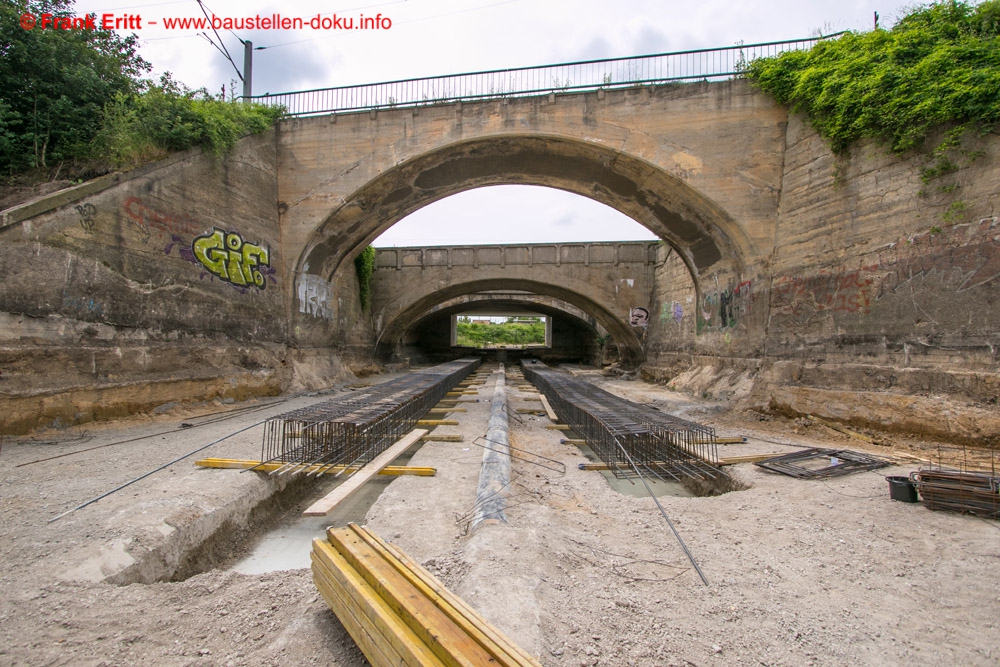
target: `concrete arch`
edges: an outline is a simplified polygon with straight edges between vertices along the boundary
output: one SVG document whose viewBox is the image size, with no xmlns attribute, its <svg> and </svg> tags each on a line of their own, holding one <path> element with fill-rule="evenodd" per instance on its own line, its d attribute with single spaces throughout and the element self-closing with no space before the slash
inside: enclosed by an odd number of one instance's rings
<svg viewBox="0 0 1000 667">
<path fill-rule="evenodd" d="M 559 298 L 523 292 L 505 292 L 472 293 L 452 298 L 433 307 L 410 326 L 417 327 L 426 319 L 445 313 L 452 314 L 466 310 L 484 312 L 494 308 L 499 310 L 518 309 L 548 315 L 572 318 L 591 328 L 595 328 L 598 323 L 594 316 Z"/>
<path fill-rule="evenodd" d="M 329 279 L 350 258 L 396 222 L 425 205 L 465 190 L 492 185 L 515 184 L 547 186 L 584 196 L 609 206 L 638 221 L 677 250 L 698 284 L 699 278 L 712 271 L 736 274 L 754 261 L 753 245 L 739 223 L 717 204 L 673 174 L 645 160 L 601 144 L 559 136 L 509 134 L 465 140 L 439 147 L 400 163 L 373 178 L 335 208 L 312 233 L 297 264 L 297 274 L 309 273 Z"/>
<path fill-rule="evenodd" d="M 487 279 L 448 285 L 430 293 L 411 303 L 383 327 L 376 342 L 376 348 L 381 355 L 389 354 L 405 331 L 424 317 L 437 306 L 460 296 L 494 290 L 516 290 L 556 298 L 569 304 L 592 316 L 607 331 L 618 346 L 620 357 L 624 363 L 637 364 L 645 359 L 641 342 L 635 330 L 614 314 L 589 297 L 566 289 L 557 285 L 521 279 Z"/>
</svg>

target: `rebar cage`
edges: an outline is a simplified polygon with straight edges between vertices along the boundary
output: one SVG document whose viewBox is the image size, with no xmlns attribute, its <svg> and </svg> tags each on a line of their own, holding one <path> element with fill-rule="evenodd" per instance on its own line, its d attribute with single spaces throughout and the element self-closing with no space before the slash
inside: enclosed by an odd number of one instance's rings
<svg viewBox="0 0 1000 667">
<path fill-rule="evenodd" d="M 319 474 L 337 466 L 360 467 L 387 449 L 413 427 L 448 392 L 479 366 L 481 359 L 468 357 L 417 371 L 355 393 L 275 416 L 265 423 L 261 459 L 262 463 L 285 463 L 271 474 L 302 470 L 309 466 L 317 466 L 311 474 Z"/>
<path fill-rule="evenodd" d="M 522 360 L 524 376 L 545 395 L 559 418 L 581 435 L 599 458 L 620 478 L 642 473 L 650 473 L 661 478 L 670 478 L 679 481 L 684 477 L 702 479 L 719 477 L 723 473 L 713 465 L 718 463 L 717 443 L 714 429 L 667 414 L 654 408 L 626 400 L 568 374 L 550 369 L 539 361 Z"/>
</svg>

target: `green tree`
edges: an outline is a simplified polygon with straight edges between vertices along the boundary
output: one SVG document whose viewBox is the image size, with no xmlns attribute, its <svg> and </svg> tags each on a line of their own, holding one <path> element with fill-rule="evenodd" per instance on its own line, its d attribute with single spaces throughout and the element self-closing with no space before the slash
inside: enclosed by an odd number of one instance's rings
<svg viewBox="0 0 1000 667">
<path fill-rule="evenodd" d="M 108 30 L 81 30 L 23 29 L 19 23 L 20 16 L 27 12 L 39 17 L 46 13 L 58 16 L 77 16 L 71 0 L 30 0 L 18 3 L 5 0 L 0 6 L 0 169 L 8 173 L 35 167 L 43 167 L 58 161 L 89 156 L 93 139 L 99 129 L 104 107 L 119 95 L 138 91 L 140 79 L 151 67 L 137 53 L 136 36 L 121 37 Z"/>
</svg>

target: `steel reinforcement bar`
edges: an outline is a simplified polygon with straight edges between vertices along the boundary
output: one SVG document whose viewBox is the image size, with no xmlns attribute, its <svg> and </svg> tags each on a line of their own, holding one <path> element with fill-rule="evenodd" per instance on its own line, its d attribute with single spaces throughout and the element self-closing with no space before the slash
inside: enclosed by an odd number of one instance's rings
<svg viewBox="0 0 1000 667">
<path fill-rule="evenodd" d="M 352 394 L 273 417 L 266 421 L 262 447 L 261 465 L 279 463 L 284 464 L 270 470 L 270 474 L 296 473 L 308 468 L 307 475 L 317 475 L 337 466 L 349 466 L 354 470 L 376 457 L 414 427 L 418 421 L 454 387 L 480 365 L 479 358 L 465 358 L 420 370 Z"/>
<path fill-rule="evenodd" d="M 568 374 L 550 369 L 540 362 L 525 359 L 522 363 L 525 377 L 545 395 L 558 416 L 584 438 L 597 455 L 616 476 L 623 477 L 648 473 L 663 479 L 668 477 L 678 481 L 684 477 L 704 479 L 719 477 L 717 446 L 714 429 L 669 415 L 653 408 L 628 401 Z"/>
</svg>

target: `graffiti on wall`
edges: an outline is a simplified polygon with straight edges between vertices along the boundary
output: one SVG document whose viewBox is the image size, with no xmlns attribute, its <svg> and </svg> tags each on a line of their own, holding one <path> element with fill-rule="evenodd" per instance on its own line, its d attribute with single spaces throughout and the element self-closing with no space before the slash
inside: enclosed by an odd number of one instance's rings
<svg viewBox="0 0 1000 667">
<path fill-rule="evenodd" d="M 736 327 L 741 319 L 745 318 L 752 314 L 754 296 L 751 281 L 744 281 L 731 288 L 727 288 L 717 292 L 708 293 L 703 296 L 699 329 L 706 328 L 713 328 L 726 329 Z"/>
<path fill-rule="evenodd" d="M 192 237 L 203 232 L 205 228 L 187 215 L 177 215 L 158 210 L 146 204 L 139 197 L 130 197 L 123 202 L 123 207 L 128 221 L 139 236 L 142 243 L 147 243 L 153 233 L 163 236 L 171 236 L 175 235 Z"/>
<path fill-rule="evenodd" d="M 299 277 L 298 290 L 299 312 L 318 318 L 330 320 L 334 317 L 332 304 L 333 296 L 333 289 L 331 283 L 318 276 L 311 274 L 303 274 Z"/>
<path fill-rule="evenodd" d="M 809 276 L 782 276 L 775 281 L 773 292 L 776 298 L 783 301 L 789 301 L 793 304 L 792 311 L 797 314 L 805 309 L 817 311 L 826 311 L 867 314 L 871 310 L 875 280 L 873 273 L 879 268 L 874 265 L 867 265 L 855 270 L 846 270 L 843 266 L 820 270 L 817 274 Z"/>
<path fill-rule="evenodd" d="M 84 203 L 74 207 L 80 218 L 80 224 L 84 231 L 91 232 L 94 230 L 96 223 L 97 207 L 91 203 Z"/>
<path fill-rule="evenodd" d="M 629 322 L 632 327 L 643 328 L 647 328 L 649 321 L 649 310 L 643 307 L 634 307 L 630 309 L 629 318 Z"/>
<path fill-rule="evenodd" d="M 222 280 L 238 286 L 253 286 L 262 290 L 266 287 L 266 279 L 260 267 L 270 267 L 270 250 L 255 243 L 245 241 L 238 232 L 228 231 L 213 228 L 212 232 L 196 237 L 192 244 L 192 251 L 196 260 L 212 274 Z"/>
</svg>

